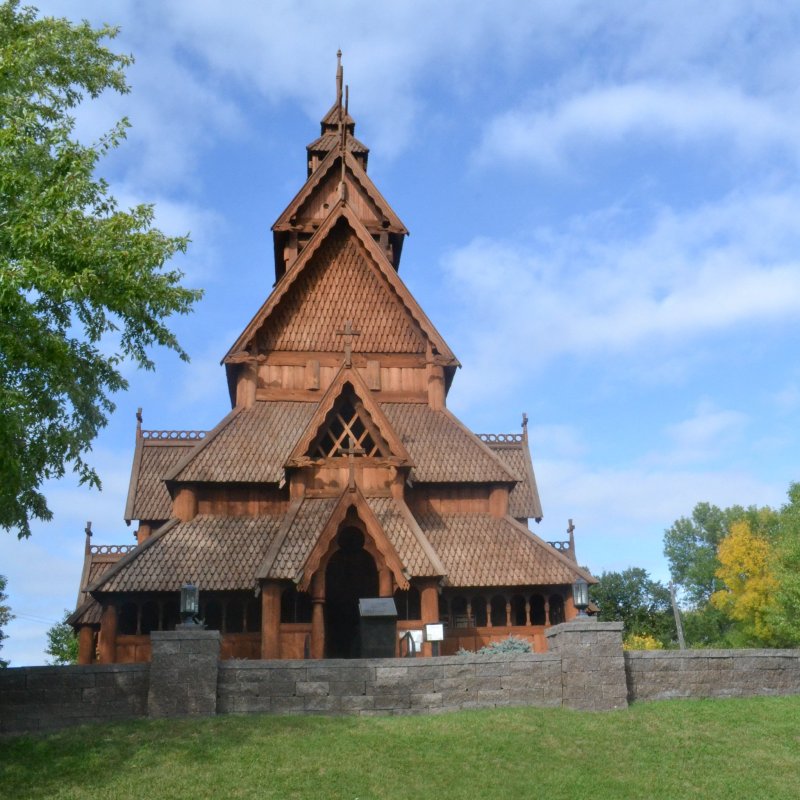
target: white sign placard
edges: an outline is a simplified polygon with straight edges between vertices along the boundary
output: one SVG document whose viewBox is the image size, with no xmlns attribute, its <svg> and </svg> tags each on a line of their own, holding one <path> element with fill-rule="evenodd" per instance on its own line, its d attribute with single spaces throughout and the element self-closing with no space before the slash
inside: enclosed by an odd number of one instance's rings
<svg viewBox="0 0 800 800">
<path fill-rule="evenodd" d="M 425 625 L 425 639 L 429 642 L 438 642 L 444 640 L 444 625 L 441 623 L 431 623 Z"/>
<path fill-rule="evenodd" d="M 410 634 L 414 644 L 414 652 L 419 653 L 421 652 L 423 640 L 423 632 L 420 630 L 402 630 L 398 632 L 401 641 L 406 634 Z"/>
</svg>

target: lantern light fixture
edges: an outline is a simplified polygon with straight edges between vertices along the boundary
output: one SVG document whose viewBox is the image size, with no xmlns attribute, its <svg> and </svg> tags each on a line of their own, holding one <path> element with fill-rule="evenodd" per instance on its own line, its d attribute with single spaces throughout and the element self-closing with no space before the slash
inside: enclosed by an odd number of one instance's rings
<svg viewBox="0 0 800 800">
<path fill-rule="evenodd" d="M 577 617 L 588 617 L 586 610 L 589 604 L 588 582 L 580 576 L 572 585 L 573 603 L 578 612 Z"/>
<path fill-rule="evenodd" d="M 180 599 L 180 611 L 182 622 L 182 626 L 189 626 L 193 627 L 199 624 L 197 617 L 199 613 L 199 588 L 190 581 L 188 581 L 181 586 Z"/>
</svg>

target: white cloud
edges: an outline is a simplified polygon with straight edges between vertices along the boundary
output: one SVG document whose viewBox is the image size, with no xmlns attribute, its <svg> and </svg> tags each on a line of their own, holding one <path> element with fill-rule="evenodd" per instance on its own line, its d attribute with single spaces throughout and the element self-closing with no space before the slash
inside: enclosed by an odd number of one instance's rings
<svg viewBox="0 0 800 800">
<path fill-rule="evenodd" d="M 666 429 L 667 437 L 672 446 L 664 452 L 655 453 L 649 458 L 656 462 L 679 464 L 708 461 L 717 457 L 726 449 L 734 447 L 740 441 L 748 420 L 747 415 L 737 411 L 720 409 L 715 408 L 711 402 L 703 401 L 692 417 L 670 425 Z"/>
<path fill-rule="evenodd" d="M 457 327 L 461 340 L 470 344 L 462 359 L 471 365 L 475 382 L 466 391 L 473 398 L 516 384 L 527 371 L 537 370 L 559 356 L 603 358 L 611 353 L 633 355 L 657 345 L 672 359 L 690 342 L 711 334 L 755 323 L 794 325 L 800 308 L 800 264 L 797 260 L 798 233 L 794 222 L 800 214 L 800 195 L 789 192 L 777 195 L 733 196 L 688 212 L 661 211 L 642 234 L 618 239 L 602 225 L 581 219 L 558 230 L 537 231 L 530 241 L 514 243 L 478 238 L 446 257 L 444 264 L 452 290 L 459 301 Z M 492 319 L 491 328 L 473 326 L 474 319 Z"/>
<path fill-rule="evenodd" d="M 566 424 L 540 424 L 529 427 L 528 435 L 531 450 L 537 460 L 540 454 L 545 458 L 576 458 L 583 455 L 586 450 L 586 445 L 580 433 L 575 426 Z"/>
<path fill-rule="evenodd" d="M 631 565 L 642 566 L 659 579 L 667 579 L 667 563 L 661 554 L 663 533 L 679 517 L 688 515 L 698 502 L 706 501 L 724 507 L 736 504 L 779 505 L 783 500 L 782 492 L 744 471 L 653 467 L 632 464 L 628 466 L 593 466 L 580 460 L 564 459 L 541 459 L 534 464 L 544 509 L 544 520 L 534 531 L 547 540 L 563 539 L 567 519 L 572 517 L 576 526 L 576 548 L 579 561 L 597 572 L 623 569 Z"/>
<path fill-rule="evenodd" d="M 622 140 L 636 136 L 646 136 L 651 140 L 670 140 L 678 144 L 688 142 L 727 142 L 739 152 L 750 156 L 767 154 L 774 159 L 776 148 L 782 148 L 792 153 L 795 158 L 799 157 L 798 136 L 800 121 L 790 107 L 776 107 L 764 98 L 747 95 L 735 87 L 698 84 L 666 85 L 641 82 L 625 85 L 593 88 L 571 97 L 561 98 L 549 108 L 542 109 L 541 97 L 532 109 L 513 109 L 488 121 L 476 158 L 483 166 L 502 159 L 517 167 L 524 163 L 547 168 L 564 168 L 572 151 L 600 144 L 619 144 Z"/>
</svg>

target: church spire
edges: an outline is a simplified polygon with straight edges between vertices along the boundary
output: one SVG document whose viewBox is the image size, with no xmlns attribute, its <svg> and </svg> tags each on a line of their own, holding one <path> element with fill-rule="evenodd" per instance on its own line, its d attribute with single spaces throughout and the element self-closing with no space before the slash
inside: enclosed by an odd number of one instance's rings
<svg viewBox="0 0 800 800">
<path fill-rule="evenodd" d="M 342 52 L 340 48 L 337 52 L 336 90 L 336 103 L 340 111 L 342 107 L 343 87 L 343 70 L 341 61 Z"/>
<path fill-rule="evenodd" d="M 343 79 L 342 52 L 337 50 L 336 86 L 336 97 L 333 105 L 321 121 L 321 136 L 306 147 L 308 155 L 307 164 L 309 177 L 332 150 L 337 150 L 344 145 L 346 151 L 352 154 L 366 172 L 369 149 L 354 136 L 355 122 L 348 111 L 347 91 Z"/>
</svg>

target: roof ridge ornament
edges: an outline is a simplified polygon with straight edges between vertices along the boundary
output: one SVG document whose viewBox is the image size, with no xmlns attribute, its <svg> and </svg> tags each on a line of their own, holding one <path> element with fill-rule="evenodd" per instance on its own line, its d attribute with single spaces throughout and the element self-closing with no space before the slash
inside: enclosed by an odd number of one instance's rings
<svg viewBox="0 0 800 800">
<path fill-rule="evenodd" d="M 340 110 L 342 105 L 343 68 L 341 62 L 342 53 L 341 49 L 337 49 L 336 90 L 336 103 Z"/>
<path fill-rule="evenodd" d="M 337 52 L 337 96 L 336 100 L 338 111 L 340 141 L 341 173 L 339 187 L 339 199 L 342 203 L 346 201 L 346 165 L 347 139 L 347 124 L 349 101 L 349 86 L 344 86 L 344 107 L 342 94 L 343 80 L 343 68 L 341 62 L 341 48 Z"/>
</svg>

